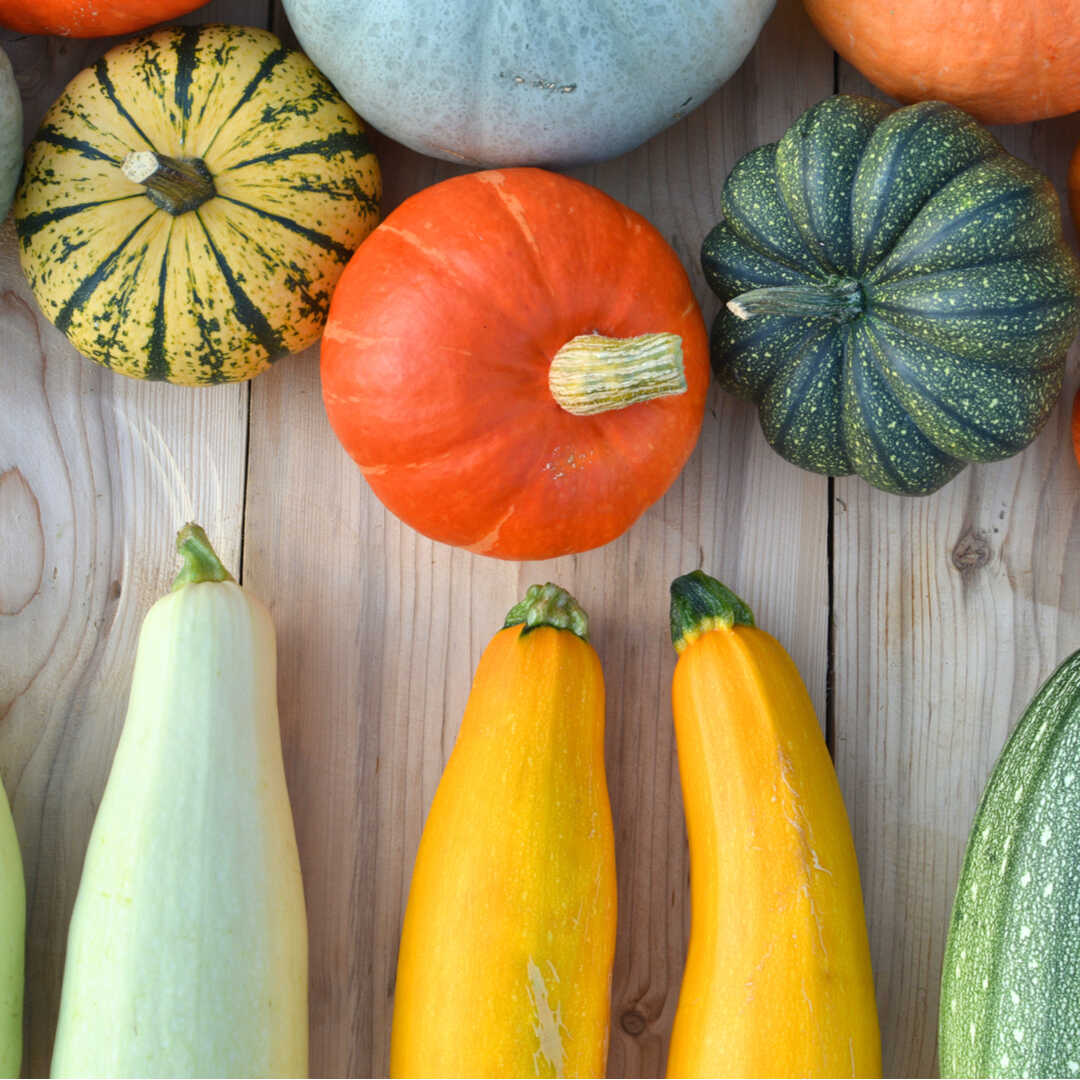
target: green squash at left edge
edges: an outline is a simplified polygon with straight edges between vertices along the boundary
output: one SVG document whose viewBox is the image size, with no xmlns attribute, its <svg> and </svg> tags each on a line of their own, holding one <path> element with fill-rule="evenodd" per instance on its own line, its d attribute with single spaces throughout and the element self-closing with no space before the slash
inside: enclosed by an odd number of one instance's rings
<svg viewBox="0 0 1080 1080">
<path fill-rule="evenodd" d="M 22 1058 L 22 1031 L 24 992 L 26 905 L 24 874 L 19 843 L 9 802 L 4 789 L 0 785 L 0 1077 L 19 1077 Z"/>
<path fill-rule="evenodd" d="M 22 165 L 23 155 L 22 134 L 23 128 L 22 105 L 11 63 L 5 52 L 0 48 L 0 222 L 7 216 L 18 181 Z"/>
<path fill-rule="evenodd" d="M 746 154 L 726 180 L 721 199 L 725 219 L 705 239 L 701 257 L 707 280 L 726 306 L 716 317 L 711 336 L 712 364 L 721 387 L 757 402 L 762 428 L 773 449 L 802 468 L 830 475 L 858 474 L 880 489 L 907 495 L 930 494 L 971 462 L 999 460 L 1017 453 L 1037 436 L 1060 394 L 1067 350 L 1080 324 L 1080 265 L 1064 241 L 1057 193 L 1045 176 L 1012 155 L 965 112 L 937 101 L 897 109 L 864 97 L 839 95 L 811 107 L 779 140 Z"/>
</svg>

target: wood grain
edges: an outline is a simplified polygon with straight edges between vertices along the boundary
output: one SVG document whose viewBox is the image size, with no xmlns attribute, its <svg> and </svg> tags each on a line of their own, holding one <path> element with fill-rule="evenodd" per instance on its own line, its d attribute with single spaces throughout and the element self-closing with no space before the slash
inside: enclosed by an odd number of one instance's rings
<svg viewBox="0 0 1080 1080">
<path fill-rule="evenodd" d="M 937 1076 L 936 1037 L 941 957 L 964 847 L 979 796 L 1008 732 L 1041 683 L 1067 654 L 1080 647 L 1080 586 L 1072 569 L 1080 552 L 1080 480 L 1068 436 L 1068 405 L 1075 391 L 1078 350 L 1073 347 L 1065 393 L 1044 431 L 1028 450 L 1004 463 L 972 466 L 934 495 L 918 500 L 889 496 L 856 479 L 836 480 L 833 506 L 835 605 L 835 759 L 853 823 L 866 903 L 883 1036 L 886 1076 Z M 1080 135 L 1080 116 L 993 131 L 1009 149 L 1046 172 L 1063 194 L 1068 158 Z M 841 64 L 840 89 L 882 97 L 852 69 Z"/>
<path fill-rule="evenodd" d="M 687 860 L 668 694 L 674 659 L 666 634 L 667 583 L 697 565 L 725 579 L 792 653 L 824 719 L 829 636 L 828 531 L 833 528 L 835 755 L 862 866 L 889 1076 L 934 1074 L 938 976 L 948 914 L 968 826 L 986 776 L 1010 726 L 1050 670 L 1080 643 L 1080 493 L 1062 406 L 1033 446 L 1010 462 L 972 468 L 929 499 L 890 498 L 853 479 L 828 483 L 785 464 L 765 446 L 753 408 L 713 391 L 699 447 L 674 487 L 623 538 L 600 550 L 545 563 L 509 564 L 472 556 L 423 539 L 385 512 L 331 434 L 321 405 L 317 347 L 243 386 L 192 390 L 132 383 L 82 361 L 38 313 L 17 264 L 10 220 L 0 234 L 0 395 L 11 404 L 0 428 L 0 772 L 12 801 L 26 865 L 30 903 L 25 1072 L 47 1071 L 68 919 L 89 830 L 122 719 L 138 623 L 174 573 L 173 532 L 189 515 L 202 519 L 225 559 L 270 606 L 278 629 L 283 740 L 304 870 L 311 934 L 312 1075 L 385 1075 L 398 936 L 415 849 L 483 647 L 529 583 L 552 578 L 570 589 L 589 611 L 608 686 L 607 759 L 617 837 L 620 919 L 613 992 L 611 1076 L 662 1074 L 688 933 Z M 700 240 L 719 216 L 719 188 L 738 156 L 783 132 L 804 108 L 833 91 L 833 57 L 793 0 L 784 0 L 739 74 L 705 106 L 631 155 L 575 173 L 647 215 L 672 243 L 690 273 L 708 321 L 717 309 L 698 268 Z M 20 75 L 28 137 L 67 79 L 110 44 L 0 35 Z M 1047 171 L 1061 192 L 1080 117 L 1000 130 L 1007 147 Z M 376 137 L 389 209 L 416 190 L 461 171 Z M 188 18 L 287 27 L 265 0 L 220 0 Z M 868 91 L 856 74 L 840 66 L 841 88 Z M 1074 352 L 1064 403 L 1078 384 Z"/>
<path fill-rule="evenodd" d="M 105 781 L 126 705 L 137 632 L 147 608 L 167 590 L 176 568 L 175 532 L 192 517 L 205 525 L 227 565 L 240 566 L 248 386 L 191 389 L 134 382 L 87 362 L 41 315 L 18 265 L 14 228 L 10 216 L 0 232 L 0 399 L 6 404 L 0 434 L 0 770 L 12 806 L 22 850 L 28 897 L 24 1073 L 48 1076 L 68 925 L 89 832 Z M 13 60 L 24 103 L 26 139 L 69 79 L 114 42 L 20 36 L 4 31 L 0 42 Z M 268 11 L 263 1 L 232 0 L 203 8 L 201 18 L 264 21 Z"/>
<path fill-rule="evenodd" d="M 478 657 L 510 607 L 533 581 L 554 580 L 570 590 L 588 610 L 607 681 L 607 763 L 616 828 L 620 915 L 612 1007 L 611 1076 L 661 1075 L 681 975 L 688 927 L 687 861 L 669 702 L 674 657 L 667 631 L 667 589 L 673 576 L 702 564 L 729 582 L 791 650 L 824 717 L 827 631 L 827 481 L 790 468 L 766 448 L 753 409 L 713 393 L 699 447 L 674 487 L 624 537 L 600 550 L 548 562 L 507 565 L 424 540 L 384 511 L 333 437 L 322 410 L 315 348 L 282 364 L 253 382 L 244 583 L 270 602 L 279 629 L 281 717 L 311 923 L 312 1075 L 384 1075 L 387 1069 L 397 942 L 414 857 L 424 818 L 454 740 Z M 647 216 L 679 252 L 710 320 L 717 306 L 703 281 L 697 258 L 701 239 L 717 218 L 721 182 L 742 152 L 782 133 L 794 115 L 832 89 L 833 59 L 793 0 L 784 0 L 740 74 L 701 109 L 633 154 L 576 173 Z M 461 171 L 378 138 L 376 144 L 386 181 L 385 211 L 419 188 Z"/>
</svg>

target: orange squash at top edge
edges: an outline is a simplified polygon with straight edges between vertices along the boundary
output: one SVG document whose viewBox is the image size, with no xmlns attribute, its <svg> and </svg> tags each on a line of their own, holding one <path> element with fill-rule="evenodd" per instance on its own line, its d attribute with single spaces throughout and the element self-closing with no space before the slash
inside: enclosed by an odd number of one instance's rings
<svg viewBox="0 0 1080 1080">
<path fill-rule="evenodd" d="M 426 188 L 399 205 L 356 251 L 335 289 L 321 349 L 322 388 L 329 422 L 379 498 L 399 518 L 429 538 L 505 559 L 542 559 L 587 550 L 616 538 L 668 489 L 694 448 L 702 423 L 709 375 L 708 341 L 700 309 L 678 256 L 647 220 L 594 187 L 542 169 L 522 168 L 469 173 Z M 582 415 L 566 410 L 552 391 L 553 361 L 571 340 L 598 341 L 598 337 L 626 342 L 649 334 L 680 338 L 685 391 Z M 611 370 L 598 352 L 594 373 L 582 372 L 576 385 L 586 398 Z M 651 375 L 648 365 L 627 364 L 621 369 Z"/>
<path fill-rule="evenodd" d="M 774 638 L 753 626 L 749 610 L 720 584 L 698 571 L 672 584 L 672 635 L 681 654 L 673 678 L 673 710 L 690 850 L 692 919 L 690 941 L 668 1059 L 669 1077 L 728 1076 L 881 1076 L 880 1040 L 865 918 L 853 841 L 837 779 L 807 691 L 791 658 Z"/>
<path fill-rule="evenodd" d="M 138 30 L 189 12 L 205 4 L 208 0 L 97 0 L 93 4 L 82 0 L 5 0 L 0 7 L 0 24 L 30 34 L 46 34 L 86 38 L 124 34 Z"/>
<path fill-rule="evenodd" d="M 955 0 L 949 3 L 932 0 L 805 0 L 806 9 L 828 43 L 880 90 L 903 101 L 944 100 L 967 110 L 984 123 L 1022 123 L 1080 110 L 1080 0 Z"/>
</svg>

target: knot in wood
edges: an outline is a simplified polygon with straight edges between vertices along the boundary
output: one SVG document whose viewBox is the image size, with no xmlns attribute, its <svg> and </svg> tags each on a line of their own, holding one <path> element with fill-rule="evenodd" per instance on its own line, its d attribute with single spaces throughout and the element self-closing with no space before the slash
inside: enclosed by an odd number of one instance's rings
<svg viewBox="0 0 1080 1080">
<path fill-rule="evenodd" d="M 647 1024 L 645 1017 L 638 1012 L 630 1009 L 622 1014 L 620 1022 L 623 1029 L 626 1033 L 632 1036 L 639 1036 L 645 1031 Z"/>
<path fill-rule="evenodd" d="M 984 567 L 990 562 L 992 555 L 992 550 L 990 542 L 986 534 L 976 529 L 969 527 L 960 537 L 952 552 L 952 562 L 955 568 L 962 573 L 969 573 Z"/>
</svg>

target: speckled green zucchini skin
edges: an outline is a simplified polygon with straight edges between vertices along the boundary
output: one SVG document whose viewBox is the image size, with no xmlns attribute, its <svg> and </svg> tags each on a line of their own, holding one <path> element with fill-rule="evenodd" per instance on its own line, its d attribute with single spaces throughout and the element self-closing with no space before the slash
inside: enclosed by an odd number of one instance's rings
<svg viewBox="0 0 1080 1080">
<path fill-rule="evenodd" d="M 742 318 L 723 308 L 712 327 L 712 363 L 721 387 L 758 402 L 763 430 L 772 448 L 802 468 L 832 475 L 857 473 L 882 490 L 910 495 L 932 493 L 971 461 L 990 461 L 1014 455 L 1036 437 L 1062 388 L 1065 353 L 1080 324 L 1080 267 L 1063 238 L 1058 197 L 1046 177 L 1008 153 L 966 113 L 941 102 L 925 102 L 896 110 L 867 98 L 843 95 L 827 99 L 804 113 L 777 143 L 757 148 L 736 164 L 721 194 L 725 219 L 704 239 L 702 262 L 709 285 L 725 303 L 753 290 L 782 288 L 756 298 L 769 312 Z"/>
<path fill-rule="evenodd" d="M 943 964 L 939 1035 L 941 1077 L 1066 1077 L 1080 1075 L 1080 651 L 1066 660 L 1043 686 L 1018 723 L 998 759 L 975 816 L 956 893 Z"/>
</svg>

